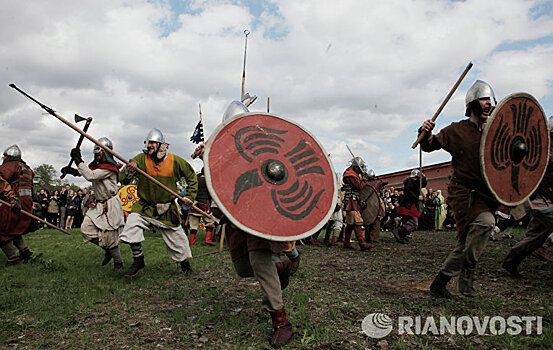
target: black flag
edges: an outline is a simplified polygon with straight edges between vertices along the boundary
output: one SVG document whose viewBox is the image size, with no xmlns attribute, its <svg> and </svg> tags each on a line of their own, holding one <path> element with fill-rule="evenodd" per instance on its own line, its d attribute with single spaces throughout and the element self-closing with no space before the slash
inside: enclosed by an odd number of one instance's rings
<svg viewBox="0 0 553 350">
<path fill-rule="evenodd" d="M 200 120 L 195 128 L 195 129 L 192 136 L 191 135 L 190 141 L 194 143 L 203 143 L 204 141 L 203 125 L 201 120 Z"/>
</svg>

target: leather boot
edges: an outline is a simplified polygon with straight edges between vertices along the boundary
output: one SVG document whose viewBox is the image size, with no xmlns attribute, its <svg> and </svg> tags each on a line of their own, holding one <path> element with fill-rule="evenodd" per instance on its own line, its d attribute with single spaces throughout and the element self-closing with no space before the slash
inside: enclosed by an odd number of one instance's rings
<svg viewBox="0 0 553 350">
<path fill-rule="evenodd" d="M 279 278 L 281 286 L 281 290 L 284 290 L 288 285 L 292 267 L 292 264 L 290 260 L 284 260 L 286 261 L 276 262 L 275 264 Z"/>
<path fill-rule="evenodd" d="M 298 255 L 294 260 L 290 260 L 291 262 L 291 266 L 290 275 L 294 275 L 296 273 L 299 268 L 300 263 L 301 259 L 301 253 L 298 249 Z"/>
<path fill-rule="evenodd" d="M 284 308 L 270 313 L 273 322 L 273 326 L 274 332 L 270 344 L 274 347 L 284 346 L 289 343 L 293 335 L 293 328 L 290 322 L 287 320 L 286 315 Z"/>
<path fill-rule="evenodd" d="M 186 276 L 194 274 L 194 271 L 191 266 L 188 260 L 184 260 L 180 262 L 181 269 Z"/>
<path fill-rule="evenodd" d="M 338 238 L 339 237 L 335 236 L 334 237 L 333 236 L 329 245 L 330 246 L 336 246 L 338 245 L 337 240 L 338 242 Z"/>
<path fill-rule="evenodd" d="M 362 231 L 360 226 L 355 226 L 355 231 L 356 237 L 358 241 L 360 248 L 361 251 L 365 251 L 370 249 L 374 246 L 372 244 L 366 243 L 364 242 L 363 237 Z"/>
<path fill-rule="evenodd" d="M 131 277 L 136 275 L 139 271 L 145 267 L 144 258 L 143 254 L 142 256 L 136 257 L 133 258 L 133 263 L 125 273 L 125 276 Z"/>
<path fill-rule="evenodd" d="M 123 268 L 123 262 L 115 262 L 114 260 L 114 264 L 113 271 L 115 271 L 119 270 Z"/>
<path fill-rule="evenodd" d="M 8 258 L 5 264 L 5 266 L 9 266 L 16 265 L 20 263 L 20 260 L 18 256 L 16 256 L 14 257 Z"/>
<path fill-rule="evenodd" d="M 213 228 L 206 228 L 206 231 L 205 244 L 213 246 L 215 246 L 215 244 L 213 241 Z"/>
<path fill-rule="evenodd" d="M 502 267 L 510 273 L 513 277 L 518 278 L 522 278 L 522 274 L 518 271 L 518 266 L 521 262 L 523 260 L 519 257 L 511 250 L 506 258 L 502 264 Z"/>
<path fill-rule="evenodd" d="M 19 258 L 22 262 L 26 264 L 30 259 L 33 254 L 33 252 L 28 248 L 19 252 Z"/>
<path fill-rule="evenodd" d="M 105 266 L 106 265 L 111 261 L 112 257 L 109 251 L 110 250 L 105 250 L 104 260 L 103 258 L 101 265 L 101 266 Z"/>
<path fill-rule="evenodd" d="M 549 245 L 549 241 L 547 240 L 541 247 L 532 252 L 532 255 L 537 258 L 543 261 L 552 262 L 553 262 L 553 259 L 546 254 L 546 250 Z"/>
<path fill-rule="evenodd" d="M 451 277 L 447 276 L 441 272 L 440 271 L 430 286 L 430 291 L 432 295 L 433 296 L 439 298 L 445 298 L 449 299 L 452 298 L 452 294 L 446 288 L 447 284 L 451 278 Z"/>
<path fill-rule="evenodd" d="M 395 228 L 391 231 L 393 235 L 396 240 L 397 243 L 401 243 L 403 244 L 407 243 L 407 241 L 401 237 L 399 231 L 401 228 L 400 226 L 399 228 Z"/>
<path fill-rule="evenodd" d="M 190 236 L 190 243 L 191 247 L 192 245 L 196 245 L 199 243 L 196 240 L 196 232 L 192 233 L 191 231 Z"/>
<path fill-rule="evenodd" d="M 352 231 L 353 229 L 350 225 L 346 226 L 344 236 L 344 243 L 343 245 L 344 249 L 350 249 L 355 250 L 355 248 L 351 244 L 350 239 L 351 241 Z"/>
<path fill-rule="evenodd" d="M 473 286 L 474 274 L 474 270 L 470 270 L 463 267 L 459 277 L 458 287 L 461 294 L 467 297 L 474 297 L 476 296 L 476 292 Z"/>
</svg>

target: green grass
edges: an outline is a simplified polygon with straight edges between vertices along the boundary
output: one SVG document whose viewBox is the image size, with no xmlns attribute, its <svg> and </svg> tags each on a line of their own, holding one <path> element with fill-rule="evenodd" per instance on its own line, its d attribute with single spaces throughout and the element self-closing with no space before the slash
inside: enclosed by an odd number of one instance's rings
<svg viewBox="0 0 553 350">
<path fill-rule="evenodd" d="M 147 233 L 144 248 L 146 268 L 133 278 L 125 278 L 122 271 L 112 272 L 112 265 L 100 267 L 104 251 L 91 244 L 83 244 L 78 229 L 69 237 L 52 230 L 41 230 L 26 236 L 26 241 L 36 256 L 27 264 L 5 267 L 5 256 L 0 256 L 0 348 L 45 348 L 68 349 L 99 348 L 210 348 L 251 349 L 266 348 L 272 333 L 269 314 L 261 309 L 262 294 L 255 279 L 241 279 L 236 276 L 228 252 L 192 259 L 195 275 L 187 278 L 166 255 L 163 241 L 157 234 Z M 488 243 L 480 262 L 476 278 L 479 297 L 442 300 L 430 298 L 429 293 L 416 286 L 429 283 L 455 244 L 454 234 L 449 232 L 417 232 L 409 245 L 395 244 L 389 233 L 382 233 L 380 241 L 370 252 L 347 251 L 339 247 L 298 247 L 302 252 L 302 265 L 283 294 L 288 315 L 296 333 L 289 347 L 296 349 L 351 349 L 380 348 L 379 339 L 371 339 L 361 332 L 361 320 L 371 312 L 384 312 L 396 322 L 398 316 L 479 316 L 543 316 L 543 335 L 520 335 L 400 335 L 394 331 L 385 338 L 389 349 L 540 349 L 553 347 L 552 266 L 530 257 L 520 266 L 527 277 L 519 282 L 512 279 L 499 267 L 511 245 L 522 237 L 523 232 L 519 230 L 515 239 Z M 192 247 L 194 255 L 212 251 L 216 248 L 201 244 Z M 129 247 L 123 244 L 121 248 L 126 268 L 132 261 Z M 451 282 L 449 288 L 454 292 L 457 282 Z M 197 241 L 202 242 L 204 237 L 200 234 Z"/>
</svg>

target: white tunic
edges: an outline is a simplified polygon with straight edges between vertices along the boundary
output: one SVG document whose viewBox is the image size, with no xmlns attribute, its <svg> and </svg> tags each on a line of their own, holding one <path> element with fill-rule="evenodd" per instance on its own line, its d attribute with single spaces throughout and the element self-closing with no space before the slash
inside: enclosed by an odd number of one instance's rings
<svg viewBox="0 0 553 350">
<path fill-rule="evenodd" d="M 99 238 L 99 246 L 109 249 L 118 245 L 119 235 L 125 224 L 123 211 L 120 199 L 118 195 L 117 174 L 112 171 L 104 169 L 91 170 L 84 163 L 80 163 L 78 167 L 79 171 L 84 178 L 92 182 L 96 201 L 98 202 L 95 207 L 88 209 L 80 229 L 85 243 L 95 238 Z"/>
</svg>

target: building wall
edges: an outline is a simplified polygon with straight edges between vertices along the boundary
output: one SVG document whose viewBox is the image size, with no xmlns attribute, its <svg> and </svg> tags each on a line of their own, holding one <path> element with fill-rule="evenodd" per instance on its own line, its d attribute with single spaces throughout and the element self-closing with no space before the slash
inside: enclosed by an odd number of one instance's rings
<svg viewBox="0 0 553 350">
<path fill-rule="evenodd" d="M 440 163 L 423 167 L 422 170 L 427 179 L 427 184 L 426 188 L 435 191 L 440 189 L 445 199 L 448 195 L 447 189 L 450 177 L 452 173 L 451 162 L 443 162 L 445 163 Z M 403 180 L 410 175 L 412 169 L 405 170 L 381 175 L 376 177 L 379 179 L 387 180 L 388 184 L 386 188 L 394 187 L 394 189 L 403 189 Z"/>
</svg>

